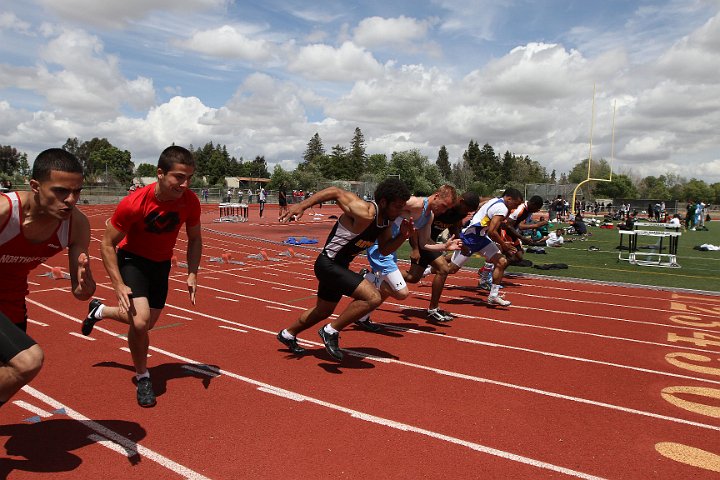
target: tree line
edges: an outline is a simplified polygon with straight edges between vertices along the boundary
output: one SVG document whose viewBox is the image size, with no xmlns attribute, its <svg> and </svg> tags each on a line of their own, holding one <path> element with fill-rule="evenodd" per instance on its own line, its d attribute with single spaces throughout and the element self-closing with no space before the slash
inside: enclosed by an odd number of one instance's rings
<svg viewBox="0 0 720 480">
<path fill-rule="evenodd" d="M 485 197 L 509 186 L 523 190 L 526 184 L 559 184 L 578 183 L 586 179 L 588 174 L 588 159 L 581 160 L 568 173 L 562 172 L 558 177 L 554 169 L 549 175 L 544 166 L 526 155 L 517 155 L 508 151 L 500 155 L 487 143 L 481 147 L 475 139 L 470 141 L 459 162 L 452 164 L 446 146 L 441 146 L 434 162 L 418 150 L 395 151 L 389 157 L 385 154 L 367 154 L 364 136 L 360 128 L 356 128 L 348 145 L 335 144 L 327 151 L 318 132 L 309 139 L 300 162 L 295 170 L 289 171 L 276 164 L 271 175 L 263 155 L 247 161 L 230 155 L 225 145 L 209 142 L 199 148 L 189 146 L 197 165 L 192 187 L 225 187 L 225 177 L 270 178 L 269 189 L 298 189 L 313 191 L 329 181 L 340 180 L 378 183 L 389 176 L 398 175 L 416 195 L 430 194 L 442 183 L 451 183 L 462 191 L 473 191 Z M 637 198 L 675 200 L 697 199 L 716 204 L 720 202 L 720 183 L 709 184 L 695 178 L 688 180 L 674 174 L 634 178 L 629 175 L 613 173 L 611 181 L 589 183 L 590 196 L 596 198 Z M 88 184 L 130 185 L 135 177 L 155 177 L 156 164 L 142 163 L 135 166 L 129 151 L 116 148 L 106 137 L 82 141 L 76 137 L 67 139 L 62 148 L 76 155 L 82 164 Z M 0 146 L 1 179 L 23 183 L 30 173 L 27 155 L 11 146 Z M 610 179 L 611 167 L 605 159 L 592 160 L 590 176 L 594 178 Z"/>
</svg>

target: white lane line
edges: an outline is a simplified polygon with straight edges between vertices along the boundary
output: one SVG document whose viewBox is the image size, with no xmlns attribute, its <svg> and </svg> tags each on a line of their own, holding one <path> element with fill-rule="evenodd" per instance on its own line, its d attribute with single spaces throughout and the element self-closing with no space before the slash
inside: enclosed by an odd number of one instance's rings
<svg viewBox="0 0 720 480">
<path fill-rule="evenodd" d="M 385 325 L 386 328 L 402 331 L 412 331 L 419 334 L 429 335 L 448 340 L 461 341 L 478 345 L 496 348 L 500 348 L 567 360 L 611 367 L 646 373 L 705 382 L 720 385 L 720 380 L 714 380 L 671 372 L 661 371 L 586 358 L 515 346 L 462 338 L 443 333 L 442 334 L 393 326 Z M 266 304 L 272 304 L 296 310 L 305 310 L 304 307 L 292 305 L 233 292 L 228 292 L 210 287 L 205 288 L 235 295 L 239 297 L 256 301 Z M 675 349 L 699 351 L 707 353 L 717 353 L 711 350 L 696 349 L 691 347 L 684 347 L 679 345 L 657 344 L 666 347 Z M 227 321 L 219 317 L 207 315 L 199 312 L 193 313 L 222 321 Z M 246 328 L 265 332 L 267 331 L 244 324 L 237 324 Z M 494 320 L 481 317 L 462 316 L 468 318 L 492 321 Z M 191 312 L 183 308 L 171 305 L 167 305 L 182 311 Z M 592 336 L 606 337 L 592 333 Z M 338 317 L 334 314 L 330 318 Z"/>
<path fill-rule="evenodd" d="M 293 291 L 293 290 L 286 288 L 274 286 L 271 288 L 274 290 L 284 291 L 288 292 Z"/>
<path fill-rule="evenodd" d="M 45 323 L 38 321 L 30 319 L 27 320 L 28 323 L 44 327 L 48 327 L 49 325 Z"/>
<path fill-rule="evenodd" d="M 192 320 L 192 318 L 171 313 L 166 313 L 166 317 L 167 316 L 184 320 L 188 320 L 188 321 Z"/>
<path fill-rule="evenodd" d="M 216 296 L 215 298 L 224 300 L 234 302 L 238 302 L 241 300 L 237 299 L 229 298 L 220 296 Z"/>
<path fill-rule="evenodd" d="M 80 338 L 87 341 L 95 341 L 96 339 L 92 337 L 83 335 L 81 333 L 73 332 L 75 331 L 70 331 L 69 334 L 78 338 Z"/>
<path fill-rule="evenodd" d="M 130 349 L 127 347 L 120 347 L 120 350 L 124 351 L 128 353 L 131 353 Z M 149 352 L 147 355 L 147 358 L 150 358 L 152 356 Z M 115 336 L 117 335 L 113 334 L 111 335 Z"/>
<path fill-rule="evenodd" d="M 383 363 L 393 363 L 417 369 L 433 372 L 447 377 L 494 385 L 560 399 L 619 411 L 703 428 L 720 431 L 720 426 L 711 425 L 687 420 L 680 418 L 667 416 L 621 406 L 539 389 L 490 379 L 446 370 L 384 357 L 377 357 L 348 349 L 342 350 L 351 355 Z M 255 327 L 234 322 L 210 315 L 198 313 L 200 315 L 223 322 L 242 326 L 256 331 L 274 335 L 277 333 Z M 323 347 L 323 343 L 307 340 L 297 339 L 304 345 L 309 345 L 317 347 Z M 699 381 L 706 379 L 676 375 Z M 636 369 L 650 373 L 665 373 L 642 369 Z M 167 305 L 180 310 L 186 310 L 181 307 Z M 631 367 L 619 366 L 624 369 Z M 712 383 L 720 383 L 715 381 L 708 381 Z"/>
<path fill-rule="evenodd" d="M 42 401 L 56 409 L 64 409 L 67 415 L 71 418 L 79 422 L 94 431 L 99 435 L 108 439 L 121 446 L 126 451 L 134 451 L 138 453 L 145 459 L 150 460 L 183 477 L 189 480 L 211 480 L 206 477 L 184 466 L 173 461 L 154 451 L 128 439 L 116 432 L 96 422 L 28 385 L 26 385 L 21 389 L 36 399 Z"/>
<path fill-rule="evenodd" d="M 97 434 L 90 434 L 87 438 L 121 455 L 131 458 L 139 455 L 137 451 L 129 448 L 126 448 L 119 444 Z"/>
<path fill-rule="evenodd" d="M 255 386 L 261 391 L 300 402 L 307 402 L 347 414 L 354 418 L 402 431 L 415 433 L 439 440 L 465 447 L 473 450 L 542 469 L 549 470 L 584 479 L 602 479 L 598 477 L 581 472 L 520 455 L 464 440 L 458 438 L 369 414 L 287 390 L 222 369 L 218 369 L 219 373 Z M 152 346 L 151 349 L 175 359 L 191 364 L 200 364 L 196 361 Z"/>
<path fill-rule="evenodd" d="M 219 328 L 221 328 L 239 332 L 242 333 L 248 333 L 248 330 L 238 329 L 240 328 L 231 327 L 223 325 L 220 325 Z"/>
<path fill-rule="evenodd" d="M 282 311 L 284 311 L 288 312 L 293 311 L 290 309 L 282 307 L 270 306 L 266 306 L 266 308 L 271 309 Z"/>
<path fill-rule="evenodd" d="M 51 417 L 53 414 L 33 405 L 21 400 L 14 400 L 12 403 L 40 417 L 47 418 Z"/>
</svg>

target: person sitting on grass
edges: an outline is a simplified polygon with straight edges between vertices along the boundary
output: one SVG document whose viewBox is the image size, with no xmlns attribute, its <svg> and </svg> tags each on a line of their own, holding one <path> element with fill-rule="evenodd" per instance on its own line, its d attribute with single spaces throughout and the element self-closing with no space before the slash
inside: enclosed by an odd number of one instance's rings
<svg viewBox="0 0 720 480">
<path fill-rule="evenodd" d="M 560 228 L 550 233 L 545 241 L 546 246 L 551 247 L 561 247 L 565 241 L 563 236 L 565 232 L 563 228 Z"/>
<path fill-rule="evenodd" d="M 621 230 L 634 230 L 634 226 L 636 218 L 635 219 L 636 216 L 634 212 L 630 214 L 629 214 L 626 219 L 624 223 L 617 224 L 617 228 Z"/>
<path fill-rule="evenodd" d="M 573 222 L 571 226 L 572 226 L 578 236 L 579 235 L 584 236 L 588 234 L 587 227 L 582 216 L 579 212 L 575 217 Z"/>
</svg>

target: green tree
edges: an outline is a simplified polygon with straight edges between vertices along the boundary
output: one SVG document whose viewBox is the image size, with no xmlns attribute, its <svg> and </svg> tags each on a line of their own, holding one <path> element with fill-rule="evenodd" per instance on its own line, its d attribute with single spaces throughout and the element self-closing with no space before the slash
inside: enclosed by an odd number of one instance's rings
<svg viewBox="0 0 720 480">
<path fill-rule="evenodd" d="M 380 178 L 385 178 L 387 174 L 388 161 L 386 154 L 371 154 L 368 158 L 366 171 Z"/>
<path fill-rule="evenodd" d="M 597 182 L 593 190 L 595 198 L 618 198 L 629 199 L 638 198 L 638 191 L 631 178 L 626 175 L 619 174 L 613 176 L 612 182 Z"/>
<path fill-rule="evenodd" d="M 497 157 L 492 146 L 486 143 L 480 151 L 478 157 L 479 163 L 478 168 L 475 172 L 476 178 L 480 179 L 485 183 L 491 185 L 493 189 L 496 189 L 502 187 L 501 170 L 501 165 L 498 155 Z"/>
<path fill-rule="evenodd" d="M 360 128 L 356 127 L 353 138 L 351 142 L 349 151 L 347 155 L 347 170 L 346 179 L 351 180 L 358 180 L 360 176 L 364 173 L 366 167 L 367 159 L 364 136 Z"/>
<path fill-rule="evenodd" d="M 556 171 L 557 170 L 553 169 L 550 176 L 550 182 L 553 183 L 557 183 L 557 178 Z"/>
<path fill-rule="evenodd" d="M 323 173 L 326 178 L 333 180 L 351 180 L 350 171 L 347 167 L 347 148 L 338 144 L 332 148 L 331 154 L 323 166 Z"/>
<path fill-rule="evenodd" d="M 271 176 L 271 180 L 268 185 L 268 189 L 272 190 L 287 189 L 292 188 L 294 184 L 294 180 L 291 173 L 282 168 L 279 164 L 276 164 L 274 168 Z"/>
<path fill-rule="evenodd" d="M 706 203 L 715 196 L 715 191 L 704 181 L 693 178 L 687 182 L 684 187 L 684 195 L 686 200 L 702 201 Z"/>
<path fill-rule="evenodd" d="M 11 175 L 19 172 L 21 157 L 22 153 L 15 148 L 9 145 L 7 146 L 0 146 L 0 171 L 7 175 Z"/>
<path fill-rule="evenodd" d="M 157 174 L 157 166 L 147 163 L 142 163 L 137 166 L 135 172 L 135 176 L 140 177 L 155 177 Z"/>
<path fill-rule="evenodd" d="M 122 151 L 112 145 L 104 146 L 98 145 L 90 150 L 89 163 L 95 166 L 96 175 L 100 176 L 108 184 L 112 184 L 122 186 L 127 186 L 132 182 L 134 175 L 134 165 L 132 161 L 130 152 L 126 150 Z"/>
<path fill-rule="evenodd" d="M 298 168 L 303 169 L 308 165 L 314 162 L 319 157 L 325 156 L 325 150 L 321 139 L 318 133 L 316 132 L 307 144 L 307 148 L 303 154 L 303 161 L 298 166 Z"/>
<path fill-rule="evenodd" d="M 572 168 L 567 177 L 568 183 L 580 183 L 588 178 L 588 159 L 584 159 Z M 590 177 L 592 178 L 609 179 L 611 170 L 609 163 L 606 160 L 601 158 L 601 159 L 591 161 Z"/>
<path fill-rule="evenodd" d="M 480 169 L 480 151 L 478 143 L 473 140 L 470 140 L 467 150 L 463 154 L 463 160 L 466 164 L 473 172 L 473 176 L 477 176 Z"/>
<path fill-rule="evenodd" d="M 393 152 L 388 168 L 388 174 L 399 174 L 401 179 L 407 186 L 412 193 L 419 195 L 428 195 L 433 193 L 442 183 L 442 178 L 439 170 L 436 166 L 431 164 L 426 156 L 422 155 L 418 150 L 408 150 L 410 151 Z"/>
<path fill-rule="evenodd" d="M 643 178 L 640 183 L 639 194 L 641 198 L 648 199 L 668 199 L 671 197 L 670 192 L 666 183 L 666 177 L 662 175 L 658 177 L 650 176 Z"/>
<path fill-rule="evenodd" d="M 94 138 L 88 141 L 82 142 L 76 137 L 74 138 L 68 138 L 62 148 L 74 154 L 83 166 L 84 172 L 87 180 L 91 182 L 101 178 L 105 178 L 106 172 L 106 162 L 103 161 L 103 156 L 107 152 L 111 152 L 115 147 L 109 142 L 107 138 Z"/>
<path fill-rule="evenodd" d="M 457 163 L 453 164 L 450 178 L 450 182 L 462 191 L 468 191 L 470 186 L 475 180 L 474 174 L 472 169 L 467 161 L 463 159 L 463 160 Z"/>
<path fill-rule="evenodd" d="M 441 175 L 444 180 L 449 180 L 451 176 L 452 171 L 448 153 L 445 145 L 442 145 L 439 150 L 436 162 L 436 165 L 439 170 Z"/>
<path fill-rule="evenodd" d="M 297 168 L 292 173 L 293 183 L 294 187 L 306 191 L 317 191 L 322 184 L 326 182 L 326 180 L 315 161 L 307 165 L 304 169 Z"/>
<path fill-rule="evenodd" d="M 264 157 L 257 155 L 253 161 L 248 162 L 249 166 L 249 170 L 246 170 L 247 176 L 255 178 L 267 178 L 271 176 L 267 168 L 267 163 Z"/>
</svg>

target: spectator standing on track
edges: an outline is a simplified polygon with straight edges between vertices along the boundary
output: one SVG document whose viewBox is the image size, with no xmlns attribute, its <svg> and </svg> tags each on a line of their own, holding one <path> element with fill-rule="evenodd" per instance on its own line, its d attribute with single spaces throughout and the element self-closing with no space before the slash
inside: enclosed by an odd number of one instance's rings
<svg viewBox="0 0 720 480">
<path fill-rule="evenodd" d="M 118 300 L 118 307 L 105 306 L 97 298 L 90 301 L 88 317 L 83 321 L 82 333 L 89 336 L 97 320 L 109 318 L 129 325 L 128 343 L 136 372 L 138 405 L 151 408 L 157 402 L 147 366 L 147 355 L 149 347 L 149 332 L 155 325 L 165 305 L 174 246 L 181 226 L 185 223 L 188 240 L 187 253 L 188 272 L 187 285 L 191 301 L 194 306 L 197 287 L 197 276 L 202 250 L 199 199 L 188 187 L 195 170 L 195 164 L 191 153 L 183 147 L 172 146 L 165 149 L 159 157 L 157 173 L 158 180 L 121 201 L 107 224 L 101 247 L 103 262 L 110 278 Z"/>
<path fill-rule="evenodd" d="M 263 217 L 264 209 L 266 201 L 266 193 L 265 188 L 261 186 L 258 193 L 259 199 L 259 215 L 261 219 Z"/>
<path fill-rule="evenodd" d="M 42 368 L 44 354 L 40 346 L 27 334 L 27 313 L 25 297 L 28 293 L 28 276 L 31 271 L 46 260 L 68 248 L 68 265 L 73 296 L 79 300 L 88 300 L 97 288 L 90 269 L 88 251 L 90 239 L 90 227 L 87 217 L 75 207 L 78 202 L 83 182 L 82 166 L 75 156 L 64 150 L 55 148 L 42 151 L 34 161 L 29 191 L 0 193 L 0 277 L 2 281 L 0 292 L 0 405 L 4 404 L 21 388 L 32 380 Z"/>
<path fill-rule="evenodd" d="M 504 191 L 502 196 L 488 201 L 480 207 L 461 234 L 463 249 L 454 253 L 450 272 L 452 274 L 458 271 L 474 253 L 479 253 L 494 266 L 492 277 L 493 283 L 487 300 L 489 305 L 509 306 L 510 302 L 499 296 L 500 283 L 509 262 L 498 246 L 503 240 L 500 234 L 500 225 L 509 215 L 511 211 L 520 205 L 523 200 L 523 196 L 517 189 L 509 188 Z M 515 252 L 515 247 L 511 245 L 504 245 L 510 254 Z"/>
<path fill-rule="evenodd" d="M 343 354 L 339 346 L 339 332 L 379 305 L 382 297 L 375 287 L 349 268 L 353 259 L 377 240 L 382 254 L 389 254 L 396 250 L 413 232 L 412 222 L 402 221 L 398 235 L 393 239 L 390 225 L 400 214 L 410 196 L 408 189 L 400 180 L 392 178 L 380 183 L 375 192 L 375 202 L 366 202 L 351 192 L 335 187 L 323 189 L 311 197 L 291 206 L 280 221 L 286 222 L 299 219 L 310 206 L 325 201 L 335 201 L 343 212 L 333 227 L 322 251 L 315 261 L 314 272 L 319 281 L 316 305 L 303 313 L 290 327 L 279 332 L 276 338 L 296 355 L 306 351 L 296 343 L 298 334 L 326 319 L 334 312 L 343 295 L 353 299 L 336 319 L 320 328 L 318 332 L 328 353 L 338 361 L 343 360 Z"/>
<path fill-rule="evenodd" d="M 285 189 L 285 184 L 281 185 L 278 191 L 279 216 L 278 219 L 279 221 L 287 211 L 287 193 Z"/>
</svg>

